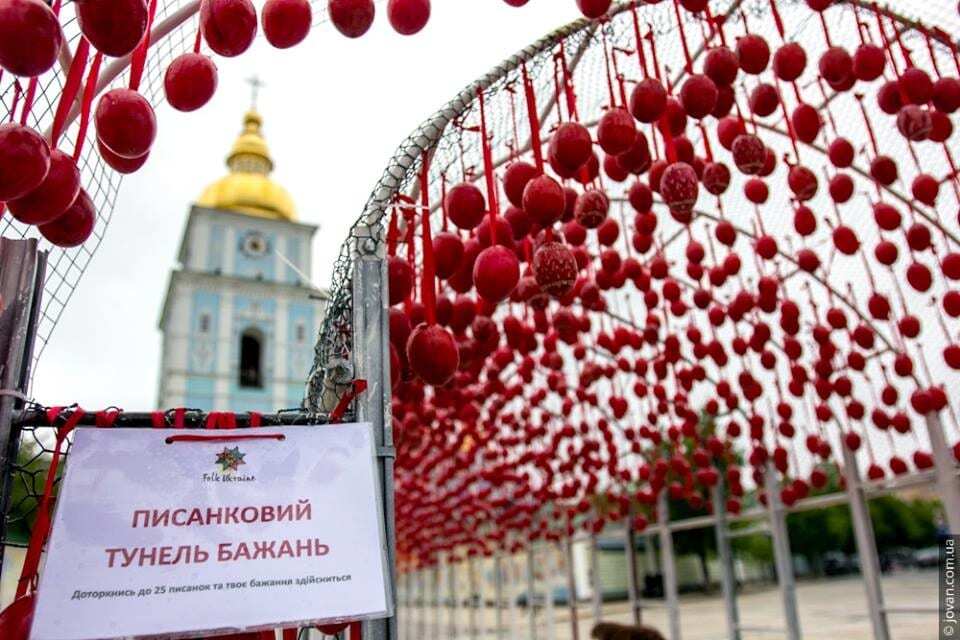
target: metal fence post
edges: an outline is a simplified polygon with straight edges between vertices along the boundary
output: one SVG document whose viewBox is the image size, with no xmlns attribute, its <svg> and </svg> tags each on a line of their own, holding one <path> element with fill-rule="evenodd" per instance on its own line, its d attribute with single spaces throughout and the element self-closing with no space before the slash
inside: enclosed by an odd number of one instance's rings
<svg viewBox="0 0 960 640">
<path fill-rule="evenodd" d="M 579 629 L 579 622 L 577 600 L 576 582 L 573 564 L 573 541 L 572 537 L 568 537 L 564 546 L 566 561 L 566 571 L 568 598 L 568 604 L 570 612 L 570 620 L 572 636 L 572 640 L 579 640 L 580 636 Z"/>
<path fill-rule="evenodd" d="M 546 556 L 543 562 L 545 577 L 544 593 L 546 614 L 545 614 L 547 630 L 546 636 L 547 640 L 556 640 L 557 635 L 556 630 L 556 615 L 554 597 L 554 582 L 556 570 L 556 551 L 552 544 L 548 542 L 544 544 Z"/>
<path fill-rule="evenodd" d="M 598 541 L 596 535 L 590 536 L 590 572 L 592 595 L 592 600 L 594 624 L 600 623 L 603 613 L 603 597 L 602 586 L 599 568 L 599 556 Z"/>
<path fill-rule="evenodd" d="M 936 413 L 928 413 L 925 420 L 935 462 L 938 490 L 946 517 L 950 533 L 960 533 L 960 481 L 956 474 L 956 462 L 946 439 L 940 415 Z"/>
<path fill-rule="evenodd" d="M 642 605 L 640 596 L 639 579 L 636 556 L 636 548 L 637 536 L 630 521 L 626 524 L 625 545 L 625 549 L 627 566 L 628 588 L 628 595 L 633 622 L 636 626 L 642 624 Z"/>
<path fill-rule="evenodd" d="M 503 590 L 503 578 L 502 555 L 499 549 L 494 557 L 494 587 L 495 609 L 495 636 L 497 640 L 501 640 L 504 634 L 503 613 L 503 601 L 504 597 Z"/>
<path fill-rule="evenodd" d="M 528 631 L 530 640 L 535 640 L 537 637 L 537 630 L 535 604 L 536 594 L 535 563 L 535 552 L 533 542 L 528 545 L 526 562 L 527 582 L 527 601 Z"/>
<path fill-rule="evenodd" d="M 476 640 L 478 636 L 478 620 L 477 599 L 478 593 L 476 575 L 475 557 L 471 556 L 467 561 L 469 592 L 467 603 L 469 618 L 469 636 L 471 640 Z"/>
<path fill-rule="evenodd" d="M 780 497 L 780 489 L 772 459 L 767 459 L 764 477 L 777 577 L 783 601 L 787 640 L 800 640 L 801 635 L 796 598 L 796 589 L 792 558 L 786 521 L 786 513 Z"/>
<path fill-rule="evenodd" d="M 681 640 L 681 633 L 679 611 L 678 588 L 672 533 L 669 528 L 669 507 L 666 490 L 662 489 L 658 498 L 658 514 L 661 566 L 663 577 L 665 602 L 667 607 L 670 633 L 670 640 Z"/>
<path fill-rule="evenodd" d="M 392 606 L 396 607 L 395 588 L 396 582 L 394 480 L 394 464 L 395 454 L 392 431 L 390 369 L 383 363 L 389 363 L 389 336 L 388 315 L 386 310 L 387 294 L 386 261 L 375 255 L 363 255 L 355 261 L 353 277 L 353 343 L 356 377 L 367 381 L 367 390 L 357 401 L 357 420 L 372 423 L 379 459 L 379 485 L 382 497 L 389 584 L 389 596 Z M 365 622 L 364 637 L 370 640 L 397 640 L 397 618 L 395 614 L 390 619 Z"/>
<path fill-rule="evenodd" d="M 880 568 L 874 532 L 857 464 L 855 453 L 841 442 L 844 464 L 844 472 L 857 549 L 860 560 L 861 574 L 866 592 L 869 613 L 875 640 L 890 640 L 890 636 L 886 614 L 884 610 Z"/>
<path fill-rule="evenodd" d="M 457 565 L 448 556 L 448 572 L 447 576 L 448 584 L 448 595 L 450 602 L 448 637 L 453 640 L 457 637 L 458 629 L 457 621 L 458 609 L 458 601 L 456 579 L 456 571 Z"/>
<path fill-rule="evenodd" d="M 729 640 L 741 640 L 736 588 L 736 574 L 726 515 L 726 491 L 724 481 L 721 479 L 712 491 L 713 510 L 715 517 L 715 530 L 721 578 L 721 585 L 727 623 L 727 633 Z"/>
<path fill-rule="evenodd" d="M 433 567 L 432 576 L 432 586 L 433 594 L 432 598 L 433 608 L 433 627 L 431 636 L 436 640 L 440 640 L 442 627 L 441 612 L 442 612 L 440 587 L 441 583 L 441 577 L 440 572 L 441 570 L 439 558 Z"/>
</svg>

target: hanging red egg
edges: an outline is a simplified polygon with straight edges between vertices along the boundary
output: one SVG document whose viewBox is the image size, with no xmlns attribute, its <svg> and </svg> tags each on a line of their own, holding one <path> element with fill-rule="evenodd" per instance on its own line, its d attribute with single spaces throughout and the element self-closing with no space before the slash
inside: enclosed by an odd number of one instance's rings
<svg viewBox="0 0 960 640">
<path fill-rule="evenodd" d="M 919 142 L 927 139 L 932 129 L 932 119 L 928 110 L 919 106 L 912 104 L 904 106 L 900 111 L 897 118 L 897 127 L 901 134 L 910 141 Z"/>
<path fill-rule="evenodd" d="M 328 12 L 332 23 L 340 33 L 349 38 L 358 38 L 365 34 L 369 29 L 374 21 L 376 8 L 373 0 L 328 0 Z"/>
<path fill-rule="evenodd" d="M 699 184 L 696 173 L 691 166 L 683 162 L 675 162 L 667 167 L 661 178 L 660 191 L 665 202 L 670 208 L 671 212 L 681 222 L 689 221 L 690 216 L 698 198 Z"/>
<path fill-rule="evenodd" d="M 149 153 L 143 155 L 137 158 L 125 158 L 116 154 L 109 149 L 98 139 L 97 144 L 98 151 L 101 157 L 106 164 L 119 173 L 126 175 L 131 174 L 142 168 L 149 158 Z"/>
<path fill-rule="evenodd" d="M 789 170 L 788 177 L 788 184 L 791 190 L 799 201 L 803 202 L 811 199 L 815 196 L 818 190 L 818 181 L 816 175 L 809 169 L 801 165 L 796 165 Z"/>
<path fill-rule="evenodd" d="M 819 63 L 819 70 L 822 77 L 831 85 L 840 84 L 848 80 L 853 75 L 853 61 L 850 55 L 844 48 L 837 46 L 833 46 L 826 50 L 821 57 Z"/>
<path fill-rule="evenodd" d="M 425 27 L 431 15 L 431 5 L 430 0 L 389 0 L 387 7 L 388 20 L 396 32 L 402 35 L 412 35 L 417 33 Z"/>
<path fill-rule="evenodd" d="M 853 180 L 848 174 L 843 173 L 839 173 L 829 180 L 829 192 L 835 203 L 842 204 L 848 202 L 852 197 L 855 187 Z"/>
<path fill-rule="evenodd" d="M 534 254 L 532 266 L 536 280 L 542 291 L 554 297 L 562 297 L 572 290 L 576 282 L 578 271 L 577 263 L 572 251 L 564 244 L 557 242 L 548 242 L 541 245 Z"/>
<path fill-rule="evenodd" d="M 442 279 L 446 279 L 455 273 L 460 264 L 464 251 L 464 247 L 462 242 L 456 234 L 448 232 L 439 232 L 432 238 L 435 263 L 435 270 L 436 276 Z"/>
<path fill-rule="evenodd" d="M 0 124 L 0 201 L 7 201 L 21 197 L 40 186 L 49 171 L 51 161 L 49 147 L 45 139 L 33 129 L 13 123 Z"/>
<path fill-rule="evenodd" d="M 717 162 L 712 162 L 705 165 L 701 179 L 706 190 L 713 195 L 720 195 L 724 193 L 730 185 L 731 175 L 729 168 L 725 164 Z"/>
<path fill-rule="evenodd" d="M 731 150 L 734 142 L 738 136 L 746 133 L 746 129 L 742 120 L 731 115 L 720 120 L 717 126 L 717 138 L 721 145 L 727 150 Z"/>
<path fill-rule="evenodd" d="M 422 322 L 412 331 L 406 346 L 407 359 L 410 367 L 414 374 L 426 383 L 435 386 L 442 386 L 450 382 L 460 365 L 459 352 L 455 338 L 450 331 L 438 325 L 431 325 Z"/>
<path fill-rule="evenodd" d="M 780 103 L 780 96 L 778 91 L 773 85 L 766 83 L 760 83 L 754 88 L 749 97 L 749 106 L 752 112 L 758 116 L 763 117 L 769 116 L 776 111 Z"/>
<path fill-rule="evenodd" d="M 612 0 L 577 0 L 577 5 L 583 15 L 589 18 L 594 19 L 598 18 L 606 14 L 612 4 Z"/>
<path fill-rule="evenodd" d="M 870 168 L 870 174 L 873 179 L 884 186 L 891 186 L 898 178 L 898 168 L 896 162 L 888 156 L 877 156 L 871 163 Z"/>
<path fill-rule="evenodd" d="M 903 104 L 899 83 L 895 80 L 883 84 L 877 93 L 877 101 L 878 105 L 883 112 L 890 115 L 894 115 L 898 113 Z"/>
<path fill-rule="evenodd" d="M 63 248 L 71 248 L 81 245 L 92 233 L 96 219 L 96 211 L 93 203 L 85 190 L 81 189 L 73 203 L 65 212 L 49 223 L 43 224 L 38 227 L 41 234 L 54 245 Z"/>
<path fill-rule="evenodd" d="M 125 158 L 138 158 L 149 152 L 156 135 L 156 121 L 153 109 L 143 96 L 131 89 L 119 88 L 108 92 L 100 98 L 95 114 L 97 137 L 104 145 L 116 154 Z"/>
<path fill-rule="evenodd" d="M 579 196 L 576 201 L 575 208 L 575 216 L 577 223 L 587 229 L 594 229 L 600 226 L 607 217 L 609 209 L 609 200 L 604 192 L 597 190 L 588 190 Z"/>
<path fill-rule="evenodd" d="M 912 184 L 911 189 L 913 196 L 922 203 L 932 207 L 936 202 L 939 193 L 940 183 L 937 179 L 928 174 L 918 174 L 915 178 Z"/>
<path fill-rule="evenodd" d="M 735 81 L 739 71 L 739 63 L 736 54 L 726 46 L 712 47 L 706 54 L 703 68 L 704 74 L 708 76 L 714 82 L 716 86 L 729 86 Z"/>
<path fill-rule="evenodd" d="M 50 168 L 43 182 L 35 189 L 20 198 L 6 202 L 10 212 L 19 221 L 28 224 L 43 224 L 51 221 L 63 214 L 76 198 L 80 190 L 80 174 L 75 163 L 71 157 L 58 149 L 53 149 L 50 155 Z"/>
<path fill-rule="evenodd" d="M 550 140 L 549 151 L 551 157 L 556 159 L 562 167 L 570 171 L 576 171 L 588 161 L 592 153 L 592 141 L 589 131 L 581 124 L 574 122 L 565 122 L 558 127 Z"/>
<path fill-rule="evenodd" d="M 413 288 L 415 274 L 413 268 L 404 260 L 396 256 L 388 256 L 388 268 L 389 304 L 391 306 L 398 304 L 408 298 Z"/>
<path fill-rule="evenodd" d="M 716 105 L 718 94 L 717 86 L 708 76 L 694 74 L 685 81 L 681 89 L 680 96 L 683 107 L 687 114 L 696 119 L 701 119 L 710 114 Z"/>
<path fill-rule="evenodd" d="M 200 26 L 203 37 L 214 52 L 225 57 L 235 57 L 246 51 L 252 43 L 257 33 L 257 16 L 255 7 L 250 0 L 202 0 L 200 14 Z"/>
<path fill-rule="evenodd" d="M 522 207 L 524 190 L 529 182 L 540 174 L 536 167 L 520 160 L 509 165 L 504 173 L 503 182 L 504 190 L 510 203 L 517 207 Z"/>
<path fill-rule="evenodd" d="M 667 94 L 662 84 L 654 78 L 646 78 L 635 85 L 631 94 L 630 105 L 630 111 L 637 120 L 644 123 L 653 123 L 660 119 L 666 107 L 667 99 Z"/>
<path fill-rule="evenodd" d="M 884 49 L 875 45 L 866 43 L 860 45 L 854 53 L 852 70 L 854 75 L 858 80 L 867 82 L 873 81 L 882 76 L 886 63 L 886 55 Z"/>
<path fill-rule="evenodd" d="M 105 55 L 115 57 L 121 57 L 131 53 L 141 41 L 146 33 L 148 18 L 147 3 L 143 0 L 79 0 L 75 3 L 79 27 L 84 36 L 89 40 L 90 44 Z"/>
<path fill-rule="evenodd" d="M 802 46 L 797 43 L 786 43 L 778 49 L 773 58 L 773 68 L 774 72 L 779 79 L 788 82 L 792 82 L 798 79 L 802 74 L 805 69 L 807 62 L 807 56 L 805 51 Z"/>
<path fill-rule="evenodd" d="M 210 57 L 199 54 L 188 52 L 177 57 L 167 68 L 164 79 L 165 96 L 169 104 L 178 111 L 189 112 L 200 108 L 209 102 L 216 90 L 218 82 L 217 68 Z"/>
<path fill-rule="evenodd" d="M 500 245 L 494 245 L 483 250 L 478 257 L 474 265 L 473 278 L 477 293 L 486 301 L 495 304 L 505 300 L 515 288 L 520 278 L 519 262 L 515 253 L 511 250 Z"/>
<path fill-rule="evenodd" d="M 933 105 L 940 113 L 951 114 L 960 109 L 960 79 L 953 77 L 942 77 L 934 83 L 932 99 Z"/>
<path fill-rule="evenodd" d="M 524 191 L 523 202 L 523 209 L 531 219 L 542 227 L 547 227 L 561 218 L 566 206 L 566 198 L 563 187 L 549 176 L 542 175 L 529 181 Z"/>
<path fill-rule="evenodd" d="M 802 103 L 795 108 L 791 116 L 791 120 L 797 139 L 807 144 L 813 143 L 816 139 L 821 129 L 822 123 L 820 116 L 816 109 L 808 104 Z"/>
<path fill-rule="evenodd" d="M 635 143 L 637 136 L 636 125 L 632 116 L 627 110 L 621 107 L 617 107 L 608 110 L 601 119 L 597 128 L 597 137 L 600 147 L 607 153 L 615 156 L 628 151 Z"/>
<path fill-rule="evenodd" d="M 448 216 L 451 222 L 461 229 L 468 230 L 473 229 L 481 223 L 486 213 L 486 204 L 484 196 L 480 189 L 470 183 L 463 183 L 453 187 L 446 195 L 445 204 Z"/>
<path fill-rule="evenodd" d="M 739 65 L 746 73 L 756 75 L 760 74 L 767 68 L 770 58 L 770 49 L 765 39 L 759 35 L 753 34 L 748 34 L 738 39 L 736 47 L 736 53 Z"/>
<path fill-rule="evenodd" d="M 899 87 L 901 91 L 901 95 L 905 98 L 907 102 L 917 105 L 925 105 L 932 99 L 934 87 L 933 83 L 929 75 L 923 70 L 917 67 L 909 66 L 901 75 L 899 81 Z"/>
<path fill-rule="evenodd" d="M 855 153 L 853 146 L 849 141 L 844 138 L 838 138 L 829 145 L 828 153 L 831 163 L 838 168 L 847 168 L 852 165 Z"/>
<path fill-rule="evenodd" d="M 763 167 L 767 157 L 767 150 L 763 142 L 757 136 L 750 134 L 741 134 L 734 141 L 731 149 L 735 164 L 742 173 L 749 175 L 755 175 L 759 173 Z"/>
<path fill-rule="evenodd" d="M 312 23 L 312 10 L 310 4 L 307 0 L 268 0 L 263 4 L 261 19 L 265 37 L 272 46 L 281 49 L 289 48 L 303 41 L 308 34 Z"/>
<path fill-rule="evenodd" d="M 63 35 L 58 19 L 49 6 L 40 0 L 4 0 L 0 5 L 0 67 L 17 76 L 26 77 L 36 77 L 51 69 L 57 59 L 63 40 Z"/>
</svg>

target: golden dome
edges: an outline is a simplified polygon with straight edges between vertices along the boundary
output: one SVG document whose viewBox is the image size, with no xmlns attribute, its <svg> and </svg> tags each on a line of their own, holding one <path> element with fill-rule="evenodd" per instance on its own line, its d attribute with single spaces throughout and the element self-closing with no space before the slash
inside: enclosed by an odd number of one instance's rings
<svg viewBox="0 0 960 640">
<path fill-rule="evenodd" d="M 295 206 L 292 199 L 285 189 L 269 178 L 274 165 L 266 142 L 262 135 L 262 118 L 256 111 L 250 110 L 245 114 L 243 131 L 237 139 L 225 161 L 231 173 L 207 187 L 197 202 L 198 206 L 241 213 L 254 216 L 274 219 L 293 220 L 296 214 Z"/>
</svg>

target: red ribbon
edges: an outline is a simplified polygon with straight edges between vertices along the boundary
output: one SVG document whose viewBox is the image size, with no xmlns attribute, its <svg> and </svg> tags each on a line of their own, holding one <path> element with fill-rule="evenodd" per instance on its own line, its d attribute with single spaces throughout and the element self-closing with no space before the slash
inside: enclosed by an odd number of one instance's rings
<svg viewBox="0 0 960 640">
<path fill-rule="evenodd" d="M 537 169 L 542 174 L 544 170 L 544 161 L 542 152 L 541 127 L 537 108 L 536 97 L 533 85 L 526 68 L 525 63 L 521 68 L 529 123 L 531 134 L 531 144 Z"/>
<path fill-rule="evenodd" d="M 344 393 L 334 410 L 331 413 L 329 419 L 330 424 L 337 424 L 341 422 L 346 411 L 350 404 L 356 397 L 367 389 L 367 381 L 362 379 L 354 380 L 351 388 Z"/>
<path fill-rule="evenodd" d="M 436 282 L 435 265 L 432 240 L 429 208 L 425 207 L 421 212 L 422 254 L 422 273 L 421 300 L 424 304 L 427 323 L 431 325 L 436 324 Z M 428 152 L 424 151 L 423 156 L 420 180 L 421 180 L 421 192 L 426 193 L 429 188 L 428 180 L 429 162 Z"/>
<path fill-rule="evenodd" d="M 80 122 L 74 149 L 73 158 L 75 162 L 79 161 L 85 141 L 87 131 L 89 126 L 90 116 L 93 98 L 96 92 L 96 88 L 103 56 L 100 52 L 97 52 L 91 65 L 84 88 L 81 105 Z"/>
<path fill-rule="evenodd" d="M 138 90 L 144 69 L 146 57 L 150 44 L 150 34 L 156 10 L 156 0 L 151 0 L 149 6 L 149 11 L 146 31 L 144 36 L 140 43 L 132 55 L 130 66 L 130 77 L 129 88 L 135 91 Z"/>
<path fill-rule="evenodd" d="M 59 139 L 62 134 L 68 113 L 75 101 L 80 89 L 89 54 L 90 45 L 86 38 L 81 36 L 67 75 L 57 108 L 51 129 L 50 140 L 51 147 L 57 147 Z"/>
<path fill-rule="evenodd" d="M 485 178 L 489 208 L 491 244 L 496 244 L 496 230 L 495 225 L 499 209 L 496 190 L 494 169 L 487 125 L 484 93 L 482 88 L 478 88 L 479 103 L 481 122 L 481 139 Z"/>
</svg>

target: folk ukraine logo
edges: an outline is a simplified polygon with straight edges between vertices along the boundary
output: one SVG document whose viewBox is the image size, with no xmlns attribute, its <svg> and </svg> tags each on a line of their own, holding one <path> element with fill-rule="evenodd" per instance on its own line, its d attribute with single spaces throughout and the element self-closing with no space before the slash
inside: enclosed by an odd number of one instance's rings
<svg viewBox="0 0 960 640">
<path fill-rule="evenodd" d="M 244 459 L 246 454 L 241 452 L 239 447 L 230 448 L 224 447 L 223 451 L 217 454 L 216 460 L 215 464 L 220 467 L 220 472 L 225 475 L 230 475 L 239 471 L 239 467 L 246 464 Z"/>
</svg>

